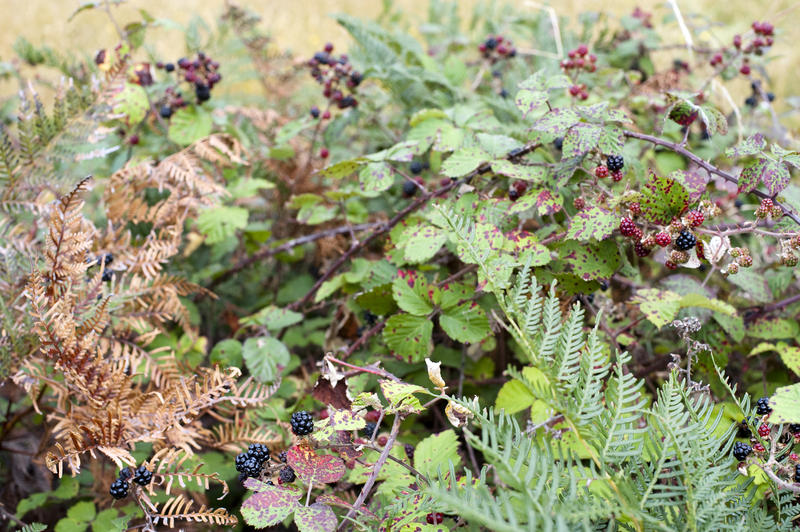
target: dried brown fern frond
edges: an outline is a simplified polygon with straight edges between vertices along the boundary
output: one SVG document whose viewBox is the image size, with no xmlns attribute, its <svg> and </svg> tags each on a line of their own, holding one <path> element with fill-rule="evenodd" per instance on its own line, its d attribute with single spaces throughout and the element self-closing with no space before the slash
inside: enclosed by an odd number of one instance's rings
<svg viewBox="0 0 800 532">
<path fill-rule="evenodd" d="M 204 505 L 201 505 L 199 509 L 193 510 L 195 503 L 181 494 L 171 498 L 159 508 L 151 504 L 153 511 L 149 516 L 155 525 L 162 524 L 174 528 L 176 520 L 205 523 L 212 525 L 225 526 L 233 526 L 238 523 L 238 519 L 222 508 L 212 510 Z"/>
<path fill-rule="evenodd" d="M 203 444 L 216 449 L 228 452 L 239 452 L 252 443 L 261 443 L 271 448 L 276 447 L 282 442 L 282 436 L 267 428 L 264 424 L 251 422 L 237 415 L 232 421 L 218 424 L 212 427 L 208 440 Z"/>
</svg>

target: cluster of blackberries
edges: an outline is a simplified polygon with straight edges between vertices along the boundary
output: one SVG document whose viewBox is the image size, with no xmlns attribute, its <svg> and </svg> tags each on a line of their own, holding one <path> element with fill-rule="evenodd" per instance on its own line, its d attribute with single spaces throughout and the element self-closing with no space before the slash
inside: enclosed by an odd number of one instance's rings
<svg viewBox="0 0 800 532">
<path fill-rule="evenodd" d="M 118 477 L 111 485 L 109 491 L 110 495 L 116 499 L 121 499 L 127 497 L 129 488 L 129 483 L 132 477 L 134 482 L 141 486 L 148 486 L 152 481 L 153 473 L 147 469 L 144 465 L 140 465 L 132 474 L 130 468 L 123 468 L 120 472 Z"/>
<path fill-rule="evenodd" d="M 249 446 L 248 451 L 237 455 L 235 459 L 235 464 L 236 470 L 240 473 L 239 477 L 241 481 L 249 477 L 257 478 L 260 474 L 264 464 L 269 460 L 270 454 L 269 450 L 265 445 L 256 443 Z"/>
<path fill-rule="evenodd" d="M 624 167 L 624 159 L 622 155 L 606 155 L 606 165 L 611 172 L 616 172 L 621 171 Z"/>
<path fill-rule="evenodd" d="M 202 52 L 198 52 L 196 58 L 182 58 L 177 61 L 177 70 L 173 63 L 157 63 L 157 68 L 162 68 L 169 73 L 177 71 L 180 78 L 194 86 L 195 95 L 198 103 L 202 103 L 210 99 L 212 88 L 223 79 L 218 71 L 220 64 Z M 166 118 L 171 117 L 171 110 L 175 108 L 172 101 L 161 107 L 160 114 Z M 175 97 L 176 102 L 181 98 L 179 92 Z"/>
<path fill-rule="evenodd" d="M 314 428 L 312 415 L 307 411 L 300 411 L 292 414 L 290 418 L 290 424 L 293 433 L 298 436 L 304 436 L 310 434 Z"/>
<path fill-rule="evenodd" d="M 675 240 L 675 248 L 681 251 L 686 251 L 693 248 L 697 243 L 697 239 L 695 235 L 687 229 L 683 229 Z"/>
<path fill-rule="evenodd" d="M 624 176 L 622 172 L 624 165 L 624 158 L 620 155 L 606 155 L 606 165 L 599 165 L 594 169 L 594 173 L 597 178 L 602 179 L 611 176 L 613 181 L 618 182 L 622 180 Z"/>
<path fill-rule="evenodd" d="M 506 37 L 499 35 L 490 35 L 478 46 L 478 50 L 482 54 L 484 58 L 494 63 L 500 60 L 516 57 L 517 51 L 511 40 Z"/>
<path fill-rule="evenodd" d="M 745 443 L 739 442 L 735 442 L 733 446 L 732 453 L 735 459 L 739 461 L 743 461 L 753 450 L 751 446 Z"/>
<path fill-rule="evenodd" d="M 758 80 L 754 80 L 751 84 L 751 88 L 752 92 L 750 96 L 745 99 L 745 104 L 750 107 L 754 107 L 763 99 L 761 89 L 761 82 Z M 774 101 L 775 97 L 774 93 L 770 92 L 766 92 L 766 97 L 769 102 Z"/>
<path fill-rule="evenodd" d="M 90 257 L 85 260 L 91 267 L 96 265 L 105 267 L 102 274 L 101 279 L 104 282 L 110 282 L 113 276 L 113 271 L 107 267 L 112 263 L 113 259 L 113 255 L 110 253 L 104 253 L 106 254 L 99 255 L 95 257 Z"/>
<path fill-rule="evenodd" d="M 582 44 L 576 48 L 568 52 L 568 59 L 562 60 L 560 64 L 561 68 L 568 72 L 573 71 L 585 70 L 589 72 L 594 72 L 596 69 L 597 56 L 593 54 L 589 54 L 588 45 Z"/>
<path fill-rule="evenodd" d="M 761 416 L 769 414 L 773 410 L 769 405 L 769 397 L 761 397 L 756 403 L 756 413 Z"/>
<path fill-rule="evenodd" d="M 307 62 L 311 75 L 319 84 L 323 85 L 323 96 L 328 99 L 330 105 L 334 105 L 340 109 L 346 109 L 350 107 L 357 107 L 358 103 L 352 92 L 363 80 L 363 75 L 353 69 L 346 54 L 342 54 L 337 58 L 332 55 L 334 45 L 327 43 L 322 51 L 316 52 L 312 58 Z M 323 119 L 329 118 L 330 114 L 327 112 L 322 114 Z"/>
</svg>

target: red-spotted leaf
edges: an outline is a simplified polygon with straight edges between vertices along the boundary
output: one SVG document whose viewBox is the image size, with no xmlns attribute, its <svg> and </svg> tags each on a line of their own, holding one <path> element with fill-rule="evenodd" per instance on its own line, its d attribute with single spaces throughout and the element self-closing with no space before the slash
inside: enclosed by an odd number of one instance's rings
<svg viewBox="0 0 800 532">
<path fill-rule="evenodd" d="M 474 302 L 466 301 L 454 307 L 444 310 L 442 314 L 439 318 L 439 323 L 442 328 L 449 337 L 459 342 L 466 343 L 476 343 L 481 341 L 491 333 L 488 319 L 482 308 Z"/>
<path fill-rule="evenodd" d="M 611 235 L 618 224 L 618 216 L 611 212 L 596 206 L 592 206 L 587 209 L 580 211 L 574 216 L 570 222 L 566 238 L 569 239 L 585 241 L 591 239 L 598 240 L 602 240 Z"/>
<path fill-rule="evenodd" d="M 562 207 L 563 199 L 558 195 L 554 195 L 550 190 L 544 189 L 535 192 L 536 204 L 539 215 L 542 216 L 560 211 Z"/>
<path fill-rule="evenodd" d="M 421 402 L 413 394 L 426 391 L 425 389 L 417 385 L 387 380 L 382 380 L 379 384 L 384 395 L 390 403 L 390 407 L 386 411 L 418 412 L 422 410 Z"/>
<path fill-rule="evenodd" d="M 366 422 L 363 417 L 358 416 L 349 410 L 335 410 L 328 406 L 328 411 L 329 415 L 327 419 L 327 425 L 335 430 L 344 431 L 361 429 L 365 426 Z"/>
<path fill-rule="evenodd" d="M 747 138 L 747 139 L 736 146 L 726 150 L 726 155 L 729 157 L 739 157 L 749 155 L 753 155 L 760 152 L 765 148 L 767 143 L 762 134 L 757 132 L 756 134 Z"/>
<path fill-rule="evenodd" d="M 673 179 L 652 175 L 641 192 L 642 198 L 640 202 L 643 215 L 650 221 L 664 225 L 670 222 L 672 218 L 681 214 L 689 206 L 689 194 L 681 183 Z"/>
<path fill-rule="evenodd" d="M 596 146 L 602 134 L 602 128 L 596 125 L 587 123 L 579 123 L 570 128 L 563 141 L 562 154 L 567 157 L 582 156 Z"/>
<path fill-rule="evenodd" d="M 383 331 L 383 337 L 387 347 L 397 354 L 412 361 L 422 361 L 432 350 L 431 341 L 433 326 L 432 321 L 426 316 L 416 316 L 404 313 L 392 315 L 387 321 Z"/>
<path fill-rule="evenodd" d="M 709 180 L 708 174 L 692 170 L 678 170 L 671 173 L 669 177 L 680 182 L 689 194 L 689 202 L 692 203 L 698 201 L 705 191 Z"/>
<path fill-rule="evenodd" d="M 332 510 L 327 505 L 315 502 L 314 504 L 298 508 L 295 512 L 294 520 L 300 532 L 332 532 L 336 530 L 338 524 L 336 516 Z"/>
<path fill-rule="evenodd" d="M 767 188 L 770 195 L 775 195 L 781 192 L 787 185 L 791 176 L 784 164 L 770 159 L 763 158 L 759 158 L 744 168 L 740 175 L 738 183 L 738 188 L 740 192 L 749 192 L 756 188 L 760 180 Z"/>
<path fill-rule="evenodd" d="M 343 461 L 338 457 L 331 455 L 325 455 L 317 454 L 314 449 L 306 445 L 297 445 L 290 448 L 287 452 L 286 461 L 294 470 L 297 477 L 307 485 L 313 482 L 324 483 L 332 483 L 337 481 L 345 474 L 345 466 Z"/>
<path fill-rule="evenodd" d="M 298 490 L 293 490 L 282 487 L 272 486 L 251 478 L 245 481 L 245 487 L 256 491 L 246 499 L 241 507 L 241 513 L 247 523 L 256 528 L 263 528 L 276 525 L 282 521 L 300 506 L 297 499 L 303 494 Z"/>
</svg>

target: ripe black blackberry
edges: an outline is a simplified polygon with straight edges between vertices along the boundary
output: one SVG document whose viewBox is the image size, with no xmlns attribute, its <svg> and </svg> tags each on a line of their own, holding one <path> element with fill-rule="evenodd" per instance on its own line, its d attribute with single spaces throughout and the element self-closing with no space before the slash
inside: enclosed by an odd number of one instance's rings
<svg viewBox="0 0 800 532">
<path fill-rule="evenodd" d="M 772 410 L 769 404 L 769 397 L 763 397 L 757 400 L 756 407 L 756 413 L 759 415 L 765 415 L 769 414 Z"/>
<path fill-rule="evenodd" d="M 311 415 L 308 411 L 300 411 L 292 414 L 290 420 L 292 431 L 295 435 L 302 436 L 309 434 L 313 431 L 313 419 Z"/>
<path fill-rule="evenodd" d="M 694 247 L 697 243 L 697 239 L 691 231 L 684 229 L 686 230 L 681 231 L 679 235 L 675 240 L 675 246 L 678 250 L 685 251 L 690 249 Z"/>
<path fill-rule="evenodd" d="M 619 155 L 610 155 L 606 157 L 606 165 L 608 169 L 612 172 L 616 172 L 622 170 L 624 166 L 624 161 L 623 156 Z"/>
<path fill-rule="evenodd" d="M 410 172 L 415 175 L 419 175 L 422 171 L 423 170 L 423 166 L 421 162 L 419 161 L 412 161 L 409 167 Z"/>
<path fill-rule="evenodd" d="M 170 118 L 173 112 L 171 106 L 167 105 L 163 105 L 160 109 L 159 113 L 161 117 L 166 119 Z"/>
<path fill-rule="evenodd" d="M 404 445 L 404 450 L 406 455 L 409 460 L 409 461 L 413 461 L 415 449 L 413 445 L 407 443 L 405 444 Z"/>
<path fill-rule="evenodd" d="M 752 434 L 749 428 L 747 419 L 742 419 L 738 426 L 737 433 L 737 437 L 742 438 L 751 438 Z"/>
<path fill-rule="evenodd" d="M 140 465 L 135 471 L 133 481 L 142 486 L 145 486 L 151 483 L 153 475 L 153 473 L 147 469 L 144 465 Z"/>
<path fill-rule="evenodd" d="M 363 434 L 365 438 L 370 438 L 370 440 L 377 431 L 377 423 L 373 422 L 367 422 L 363 430 Z"/>
<path fill-rule="evenodd" d="M 320 114 L 320 109 L 316 106 L 312 106 L 310 110 L 310 115 L 311 113 L 312 118 L 316 119 L 319 118 Z"/>
<path fill-rule="evenodd" d="M 120 479 L 126 480 L 130 479 L 132 474 L 130 468 L 127 468 L 127 467 L 120 470 L 118 477 Z"/>
<path fill-rule="evenodd" d="M 249 455 L 262 463 L 269 460 L 270 454 L 270 450 L 264 445 L 259 443 L 249 444 L 248 453 Z"/>
<path fill-rule="evenodd" d="M 285 451 L 281 451 L 278 456 L 278 460 L 283 463 L 286 463 L 287 459 L 287 452 Z"/>
<path fill-rule="evenodd" d="M 788 426 L 788 430 L 792 435 L 796 435 L 800 433 L 800 424 L 789 424 Z"/>
<path fill-rule="evenodd" d="M 175 69 L 175 65 L 172 63 L 167 63 L 163 66 L 167 73 L 168 72 L 173 72 Z"/>
<path fill-rule="evenodd" d="M 244 452 L 237 455 L 235 459 L 235 466 L 236 470 L 240 472 L 244 472 L 246 462 L 250 457 L 249 453 Z"/>
<path fill-rule="evenodd" d="M 199 103 L 204 102 L 210 99 L 210 90 L 208 86 L 204 84 L 197 84 L 195 88 L 195 94 Z"/>
<path fill-rule="evenodd" d="M 112 280 L 113 274 L 112 270 L 110 270 L 106 269 L 103 273 L 100 279 L 104 282 L 109 282 Z"/>
<path fill-rule="evenodd" d="M 279 475 L 280 481 L 284 484 L 295 482 L 296 476 L 294 471 L 291 467 L 287 466 L 280 470 Z"/>
<path fill-rule="evenodd" d="M 127 481 L 120 478 L 117 478 L 111 485 L 109 491 L 110 495 L 115 499 L 121 499 L 127 497 L 129 487 Z"/>
<path fill-rule="evenodd" d="M 252 457 L 248 457 L 244 464 L 241 472 L 247 476 L 253 477 L 257 477 L 260 475 L 263 463 Z"/>
<path fill-rule="evenodd" d="M 411 197 L 415 195 L 418 187 L 415 182 L 411 181 L 406 181 L 403 183 L 402 192 L 404 197 Z"/>
<path fill-rule="evenodd" d="M 800 464 L 797 464 L 795 467 L 794 480 L 796 482 L 800 482 Z"/>
<path fill-rule="evenodd" d="M 734 458 L 739 461 L 743 461 L 748 455 L 752 453 L 753 449 L 750 445 L 740 442 L 735 442 L 732 451 Z"/>
</svg>

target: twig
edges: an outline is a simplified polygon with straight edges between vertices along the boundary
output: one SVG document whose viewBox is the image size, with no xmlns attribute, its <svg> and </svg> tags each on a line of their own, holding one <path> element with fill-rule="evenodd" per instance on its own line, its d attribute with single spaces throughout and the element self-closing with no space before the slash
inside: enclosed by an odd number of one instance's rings
<svg viewBox="0 0 800 532">
<path fill-rule="evenodd" d="M 373 364 L 371 367 L 362 367 L 351 364 L 337 358 L 328 353 L 324 358 L 324 361 L 329 361 L 352 369 L 360 372 L 374 374 L 398 382 L 401 380 L 391 373 L 384 370 Z"/>
<path fill-rule="evenodd" d="M 208 285 L 210 289 L 226 280 L 236 273 L 256 262 L 274 255 L 317 240 L 345 233 L 349 233 L 351 229 L 354 231 L 360 231 L 372 229 L 381 226 L 383 222 L 372 222 L 349 226 L 339 226 L 289 240 L 276 247 L 266 248 L 260 250 L 252 255 L 241 260 L 233 266 L 218 276 Z"/>
<path fill-rule="evenodd" d="M 738 179 L 731 174 L 722 170 L 689 151 L 680 145 L 670 141 L 653 136 L 628 130 L 624 130 L 625 136 L 635 138 L 668 148 L 672 151 L 685 157 L 704 169 L 710 174 L 714 174 L 730 182 L 738 185 Z M 778 206 L 783 210 L 784 214 L 800 226 L 800 218 L 787 207 L 767 194 L 758 190 L 752 190 L 751 193 L 763 199 L 767 198 L 772 199 L 774 205 Z"/>
<path fill-rule="evenodd" d="M 370 475 L 363 487 L 358 497 L 348 512 L 344 520 L 339 524 L 339 530 L 343 527 L 346 520 L 352 518 L 365 501 L 381 470 L 389 456 L 391 450 L 399 434 L 400 426 L 402 419 L 400 414 L 396 412 L 390 435 L 382 452 L 374 466 Z"/>
<path fill-rule="evenodd" d="M 381 331 L 384 327 L 386 323 L 385 319 L 375 325 L 368 330 L 359 338 L 345 350 L 344 350 L 342 355 L 345 359 L 349 357 L 354 352 L 363 345 L 372 337 Z"/>
</svg>

